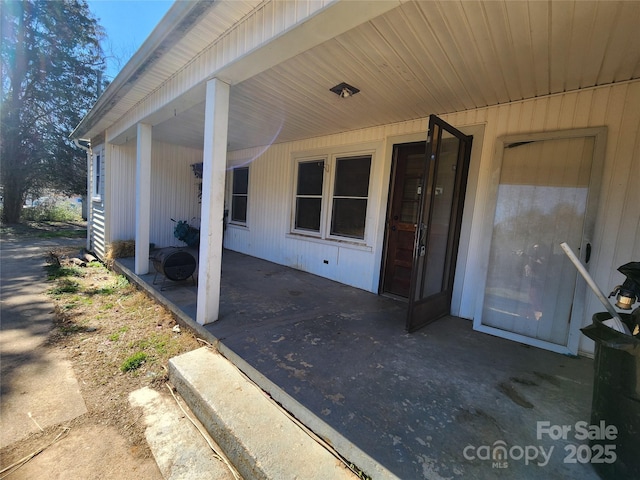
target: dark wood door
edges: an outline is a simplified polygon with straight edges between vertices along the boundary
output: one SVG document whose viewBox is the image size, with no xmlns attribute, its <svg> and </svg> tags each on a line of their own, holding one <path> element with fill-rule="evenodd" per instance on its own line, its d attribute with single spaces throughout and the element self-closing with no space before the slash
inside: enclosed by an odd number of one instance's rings
<svg viewBox="0 0 640 480">
<path fill-rule="evenodd" d="M 425 151 L 426 142 L 394 145 L 393 167 L 390 198 L 387 217 L 386 245 L 383 277 L 382 292 L 408 298 L 410 287 L 415 235 L 419 209 L 419 201 L 423 185 L 423 180 L 425 161 L 426 156 Z"/>
<path fill-rule="evenodd" d="M 411 287 L 409 294 L 409 305 L 406 327 L 408 331 L 413 331 L 449 313 L 450 309 L 463 209 L 469 165 L 472 139 L 434 115 L 430 115 L 429 130 L 426 152 L 423 193 L 421 197 L 414 243 Z"/>
</svg>

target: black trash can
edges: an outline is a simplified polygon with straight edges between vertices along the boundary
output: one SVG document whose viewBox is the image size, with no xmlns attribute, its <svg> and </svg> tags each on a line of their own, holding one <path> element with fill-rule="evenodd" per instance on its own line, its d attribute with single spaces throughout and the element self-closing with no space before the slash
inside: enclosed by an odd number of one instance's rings
<svg viewBox="0 0 640 480">
<path fill-rule="evenodd" d="M 619 332 L 601 323 L 612 317 L 608 312 L 593 314 L 591 325 L 581 329 L 585 335 L 595 341 L 594 376 L 593 395 L 591 413 L 591 426 L 599 427 L 595 436 L 601 437 L 591 440 L 592 452 L 591 463 L 603 479 L 640 479 L 640 339 Z M 602 438 L 602 427 L 606 426 L 614 426 L 617 430 L 616 438 L 612 440 L 611 429 L 609 429 L 609 438 Z M 634 327 L 629 314 L 620 314 L 621 318 L 633 332 Z M 611 462 L 612 454 L 615 450 L 615 461 Z"/>
</svg>

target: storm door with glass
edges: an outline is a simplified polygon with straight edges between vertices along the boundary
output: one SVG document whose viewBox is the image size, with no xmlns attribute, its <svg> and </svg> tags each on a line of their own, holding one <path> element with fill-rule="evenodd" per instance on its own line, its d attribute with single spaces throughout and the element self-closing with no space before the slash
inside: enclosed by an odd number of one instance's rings
<svg viewBox="0 0 640 480">
<path fill-rule="evenodd" d="M 449 314 L 450 310 L 463 209 L 471 149 L 472 137 L 466 135 L 432 114 L 430 118 L 423 178 L 424 182 L 419 203 L 418 218 L 414 240 L 412 274 L 406 327 L 408 331 L 413 331 L 439 318 Z"/>
<path fill-rule="evenodd" d="M 473 326 L 478 330 L 562 353 L 577 353 L 579 333 L 576 329 L 582 321 L 584 300 L 584 282 L 578 281 L 578 272 L 559 246 L 564 241 L 588 264 L 591 250 L 590 239 L 594 222 L 599 182 L 599 165 L 594 159 L 596 136 L 575 135 L 554 138 L 549 134 L 519 141 L 508 139 L 504 141 L 499 168 L 499 179 L 494 187 L 495 209 L 492 220 L 486 223 L 492 230 L 484 237 L 490 239 L 483 299 Z"/>
</svg>

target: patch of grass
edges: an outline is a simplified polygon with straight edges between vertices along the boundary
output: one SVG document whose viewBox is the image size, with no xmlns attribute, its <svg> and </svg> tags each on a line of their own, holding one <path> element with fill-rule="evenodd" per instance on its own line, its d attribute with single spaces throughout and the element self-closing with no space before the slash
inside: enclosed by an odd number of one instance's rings
<svg viewBox="0 0 640 480">
<path fill-rule="evenodd" d="M 132 355 L 127 358 L 122 364 L 120 368 L 124 373 L 136 370 L 141 367 L 143 363 L 147 360 L 147 354 L 141 351 L 138 351 Z"/>
<path fill-rule="evenodd" d="M 72 280 L 67 278 L 62 278 L 58 280 L 57 286 L 50 290 L 51 295 L 58 298 L 65 294 L 75 293 L 79 292 L 80 288 L 80 284 L 76 280 Z"/>
<path fill-rule="evenodd" d="M 20 223 L 14 224 L 4 224 L 0 225 L 0 232 L 3 236 L 10 237 L 47 238 L 58 238 L 62 237 L 71 238 L 86 238 L 87 232 L 86 225 L 82 220 L 64 221 L 40 221 L 24 220 Z"/>
<path fill-rule="evenodd" d="M 115 332 L 109 335 L 108 339 L 112 342 L 116 342 L 119 341 L 121 334 L 126 333 L 129 329 L 128 327 L 124 326 L 120 328 Z"/>
<path fill-rule="evenodd" d="M 113 283 L 107 285 L 100 288 L 92 289 L 87 289 L 86 292 L 89 295 L 111 295 L 117 293 L 121 293 L 125 289 L 126 289 L 131 285 L 126 277 L 122 275 L 118 275 Z"/>
<path fill-rule="evenodd" d="M 37 235 L 38 238 L 85 238 L 87 235 L 87 229 L 67 229 L 65 230 L 60 230 L 53 232 L 42 232 Z"/>
<path fill-rule="evenodd" d="M 53 280 L 64 277 L 82 277 L 84 276 L 83 272 L 79 269 L 75 267 L 63 266 L 56 264 L 50 264 L 45 267 L 47 271 L 48 280 Z"/>
</svg>

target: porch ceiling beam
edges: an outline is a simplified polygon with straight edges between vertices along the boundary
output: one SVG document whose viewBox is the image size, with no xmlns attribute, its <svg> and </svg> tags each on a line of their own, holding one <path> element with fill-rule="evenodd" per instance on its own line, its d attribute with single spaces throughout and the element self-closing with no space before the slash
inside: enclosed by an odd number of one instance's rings
<svg viewBox="0 0 640 480">
<path fill-rule="evenodd" d="M 218 320 L 219 315 L 222 254 L 225 179 L 229 109 L 229 85 L 217 79 L 207 82 L 204 133 L 202 191 L 201 208 L 201 222 L 199 256 L 197 302 L 196 321 L 203 325 Z"/>
<path fill-rule="evenodd" d="M 287 60 L 381 15 L 405 2 L 407 0 L 383 0 L 367 2 L 339 0 L 329 4 L 317 13 L 281 33 L 277 33 L 255 48 L 249 49 L 224 64 L 220 64 L 220 57 L 228 56 L 232 52 L 240 50 L 242 45 L 224 48 L 222 39 L 207 50 L 196 60 L 172 77 L 158 90 L 144 100 L 137 108 L 137 119 L 124 118 L 111 129 L 112 135 L 107 141 L 120 145 L 135 136 L 134 122 L 143 121 L 152 125 L 156 125 L 193 107 L 204 102 L 205 82 L 212 78 L 217 78 L 231 85 L 238 84 Z M 245 42 L 241 35 L 223 37 L 229 42 Z M 162 92 L 178 92 L 167 103 Z"/>
</svg>

